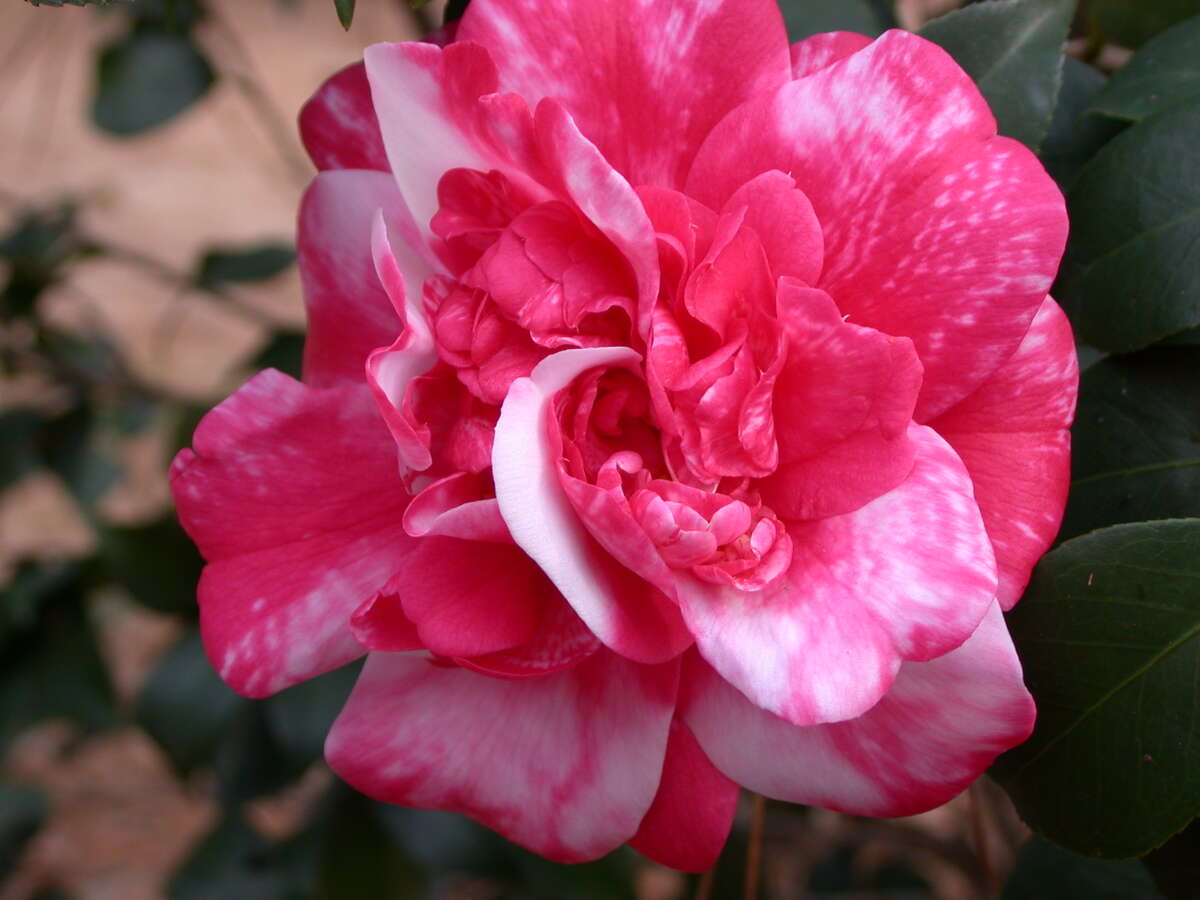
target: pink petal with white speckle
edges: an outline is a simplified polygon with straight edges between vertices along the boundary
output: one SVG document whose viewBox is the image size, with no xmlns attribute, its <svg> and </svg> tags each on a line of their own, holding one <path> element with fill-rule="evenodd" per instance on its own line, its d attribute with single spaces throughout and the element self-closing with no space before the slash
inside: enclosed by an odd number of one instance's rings
<svg viewBox="0 0 1200 900">
<path fill-rule="evenodd" d="M 542 855 L 564 863 L 598 858 L 631 838 L 652 802 L 662 767 L 676 695 L 678 662 L 652 667 L 632 663 L 603 650 L 576 667 L 541 678 L 522 680 L 492 678 L 457 667 L 436 665 L 418 655 L 373 653 L 326 743 L 326 757 L 334 771 L 354 787 L 384 802 L 462 812 Z"/>
<path fill-rule="evenodd" d="M 339 169 L 368 169 L 388 172 L 389 167 L 373 105 L 364 65 L 356 62 L 330 77 L 304 106 L 299 114 L 299 130 L 306 150 L 318 170 Z"/>
</svg>

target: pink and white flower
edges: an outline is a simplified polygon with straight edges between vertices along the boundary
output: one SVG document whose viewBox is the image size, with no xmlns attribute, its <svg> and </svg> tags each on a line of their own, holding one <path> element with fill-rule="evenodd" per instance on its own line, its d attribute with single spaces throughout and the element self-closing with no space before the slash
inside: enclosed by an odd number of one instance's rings
<svg viewBox="0 0 1200 900">
<path fill-rule="evenodd" d="M 378 44 L 322 88 L 301 113 L 301 131 L 319 171 L 299 212 L 299 253 L 310 322 L 303 384 L 274 371 L 261 373 L 207 416 L 171 471 L 181 519 L 209 561 L 200 585 L 201 625 L 211 661 L 236 691 L 261 697 L 367 654 L 361 678 L 326 743 L 330 766 L 360 790 L 388 802 L 461 811 L 554 860 L 590 860 L 625 842 L 678 869 L 706 869 L 726 840 L 739 784 L 779 799 L 876 816 L 912 814 L 947 800 L 1031 730 L 1034 712 L 1003 618 L 1056 533 L 1065 499 L 1077 369 L 1070 327 L 1048 293 L 1066 237 L 1064 201 L 1031 152 L 1003 136 L 971 79 L 939 48 L 909 33 L 819 35 L 790 47 L 771 0 L 474 0 L 450 44 Z"/>
</svg>

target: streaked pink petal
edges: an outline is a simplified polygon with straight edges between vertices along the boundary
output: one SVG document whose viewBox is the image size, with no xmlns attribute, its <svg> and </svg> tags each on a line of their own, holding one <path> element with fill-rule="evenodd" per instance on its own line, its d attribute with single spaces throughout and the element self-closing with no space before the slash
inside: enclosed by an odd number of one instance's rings
<svg viewBox="0 0 1200 900">
<path fill-rule="evenodd" d="M 462 812 L 520 844 L 559 862 L 577 862 L 600 857 L 631 838 L 652 802 L 663 761 L 676 693 L 678 662 L 654 667 L 636 665 L 603 650 L 574 668 L 538 679 L 515 680 L 491 678 L 460 668 L 435 665 L 418 655 L 373 653 L 326 743 L 326 757 L 335 772 L 357 789 L 384 802 Z"/>
<path fill-rule="evenodd" d="M 341 70 L 326 81 L 302 108 L 299 117 L 299 130 L 305 148 L 318 170 L 339 169 L 364 169 L 390 171 L 372 101 L 364 64 L 356 63 Z"/>
<path fill-rule="evenodd" d="M 930 424 L 943 435 L 965 463 L 975 485 L 975 497 L 995 549 L 999 578 L 998 599 L 1003 609 L 1010 609 L 1019 598 L 1039 557 L 1050 547 L 1061 523 L 1070 479 L 1070 425 L 1073 420 L 1078 384 L 1078 364 L 1070 325 L 1059 306 L 1047 296 L 1017 352 L 978 389 Z"/>
<path fill-rule="evenodd" d="M 404 533 L 400 522 L 408 499 L 396 473 L 393 448 L 364 390 L 346 388 L 314 390 L 270 369 L 258 375 L 201 420 L 193 439 L 193 449 L 181 451 L 171 468 L 171 484 L 181 521 L 208 561 L 199 588 L 201 626 L 206 648 L 215 668 L 234 689 L 249 696 L 264 696 L 348 662 L 362 653 L 349 628 L 350 614 L 402 568 L 416 543 Z"/>
<path fill-rule="evenodd" d="M 374 225 L 380 215 L 389 226 L 398 227 L 408 214 L 391 177 L 387 173 L 350 170 L 321 172 L 309 187 L 301 204 L 298 226 L 298 261 L 309 321 L 304 354 L 305 381 L 319 387 L 346 382 L 362 383 L 364 362 L 372 351 L 395 340 L 403 324 L 380 280 L 372 252 Z M 430 269 L 406 243 L 397 240 L 393 264 L 406 282 L 418 287 Z"/>
<path fill-rule="evenodd" d="M 1056 274 L 1068 226 L 1062 196 L 1033 154 L 1015 141 L 995 136 L 995 121 L 973 82 L 943 50 L 911 33 L 891 30 L 866 48 L 733 111 L 709 135 L 689 175 L 688 192 L 717 208 L 748 178 L 774 168 L 789 173 L 811 201 L 825 233 L 825 267 L 818 285 L 832 296 L 849 321 L 913 340 L 926 371 L 917 413 L 919 422 L 931 418 L 969 394 L 1015 350 Z"/>
<path fill-rule="evenodd" d="M 627 348 L 599 348 L 560 351 L 539 363 L 531 377 L 515 380 L 503 405 L 493 444 L 493 474 L 500 510 L 516 543 L 534 559 L 596 636 L 614 650 L 639 662 L 658 662 L 673 657 L 691 642 L 676 607 L 666 597 L 609 556 L 585 530 L 559 482 L 558 461 L 561 449 L 551 446 L 548 417 L 553 396 L 583 372 L 598 366 L 621 366 L 636 363 L 639 355 Z"/>
<path fill-rule="evenodd" d="M 816 34 L 791 45 L 790 52 L 793 78 L 806 77 L 871 44 L 872 38 L 852 32 L 829 32 Z"/>
<path fill-rule="evenodd" d="M 716 863 L 728 836 L 736 809 L 739 786 L 713 766 L 688 727 L 677 718 L 672 720 L 662 776 L 654 801 L 630 843 L 632 847 L 655 861 L 675 869 L 690 872 L 705 872 Z"/>
<path fill-rule="evenodd" d="M 721 771 L 747 788 L 776 799 L 824 807 L 855 815 L 899 816 L 916 814 L 945 802 L 970 784 L 1001 752 L 1025 740 L 1032 729 L 1036 709 L 1022 681 L 1021 668 L 998 607 L 994 602 L 977 630 L 961 647 L 933 661 L 905 663 L 887 695 L 869 711 L 850 721 L 805 728 L 795 726 L 756 707 L 696 657 L 688 658 L 680 708 L 707 755 Z"/>
<path fill-rule="evenodd" d="M 775 280 L 786 275 L 814 284 L 820 275 L 823 263 L 823 237 L 820 224 L 809 200 L 796 186 L 794 180 L 783 172 L 770 171 L 761 174 L 740 187 L 727 202 L 725 209 L 730 210 L 746 207 L 744 225 L 754 229 L 765 251 Z"/>
<path fill-rule="evenodd" d="M 792 567 L 781 579 L 756 595 L 680 580 L 679 593 L 682 610 L 703 657 L 757 705 L 800 726 L 839 721 L 863 714 L 885 694 L 902 659 L 930 659 L 962 643 L 973 631 L 995 594 L 996 576 L 991 546 L 972 498 L 971 483 L 964 466 L 933 429 L 914 425 L 910 436 L 918 451 L 911 474 L 899 487 L 850 514 L 813 522 L 787 523 L 793 547 Z"/>
<path fill-rule="evenodd" d="M 485 495 L 485 480 L 482 475 L 468 472 L 459 472 L 434 482 L 415 496 L 405 512 L 404 527 L 409 534 L 415 537 L 435 535 L 481 541 L 511 543 L 512 539 L 502 517 L 496 499 Z"/>
<path fill-rule="evenodd" d="M 778 9 L 770 0 L 664 0 L 650 4 L 626 0 L 584 3 L 555 0 L 531 4 L 522 0 L 475 0 L 460 23 L 458 39 L 485 44 L 497 62 L 503 88 L 521 94 L 533 105 L 546 96 L 564 103 L 585 134 L 631 183 L 680 187 L 697 147 L 721 116 L 747 98 L 781 85 L 790 76 L 786 36 Z"/>
<path fill-rule="evenodd" d="M 399 595 L 403 573 L 392 578 L 380 591 L 355 609 L 350 620 L 350 627 L 355 638 L 365 649 L 392 652 L 424 649 L 416 626 L 405 614 Z"/>
</svg>

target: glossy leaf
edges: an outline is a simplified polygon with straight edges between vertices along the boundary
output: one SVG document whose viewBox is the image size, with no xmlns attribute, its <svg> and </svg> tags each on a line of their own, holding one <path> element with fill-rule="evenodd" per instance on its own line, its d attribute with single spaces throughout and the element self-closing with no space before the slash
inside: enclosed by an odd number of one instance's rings
<svg viewBox="0 0 1200 900">
<path fill-rule="evenodd" d="M 205 95 L 214 82 L 214 72 L 203 54 L 187 35 L 149 31 L 134 31 L 107 45 L 99 54 L 92 108 L 92 118 L 98 127 L 115 135 L 128 136 L 139 134 L 166 122 L 185 110 Z"/>
<path fill-rule="evenodd" d="M 888 5 L 874 0 L 840 0 L 836 3 L 818 2 L 811 0 L 779 0 L 789 37 L 793 42 L 817 33 L 832 31 L 849 31 L 874 36 L 895 25 Z"/>
<path fill-rule="evenodd" d="M 1196 149 L 1200 144 L 1200 98 L 1150 117 L 1115 137 L 1088 163 L 1067 195 L 1073 231 L 1062 286 L 1081 339 L 1111 353 L 1136 350 L 1200 323 L 1200 266 L 1196 265 L 1196 249 L 1200 244 L 1200 182 L 1194 176 Z"/>
<path fill-rule="evenodd" d="M 259 900 L 284 900 L 288 898 L 308 896 L 313 876 L 314 861 L 303 853 L 287 852 L 291 848 L 274 846 L 258 833 L 236 812 L 228 812 L 197 845 L 171 880 L 168 889 L 169 900 L 229 900 L 233 898 L 255 898 Z"/>
<path fill-rule="evenodd" d="M 1086 114 L 1093 99 L 1106 83 L 1105 76 L 1096 69 L 1071 57 L 1065 57 L 1063 64 L 1063 80 L 1049 130 L 1042 142 L 1038 157 L 1064 192 L 1073 183 L 1089 159 L 1106 143 L 1122 130 L 1123 125 L 1106 117 Z"/>
<path fill-rule="evenodd" d="M 1196 0 L 1091 0 L 1088 6 L 1092 27 L 1109 41 L 1130 47 L 1138 47 L 1172 26 L 1200 12 Z"/>
<path fill-rule="evenodd" d="M 206 657 L 198 633 L 192 632 L 184 636 L 160 661 L 143 687 L 138 700 L 136 717 L 139 725 L 161 746 L 180 773 L 186 773 L 211 761 L 237 710 L 246 702 L 223 684 Z"/>
<path fill-rule="evenodd" d="M 0 873 L 13 872 L 24 845 L 36 832 L 47 812 L 47 802 L 40 792 L 30 787 L 0 781 Z"/>
<path fill-rule="evenodd" d="M 197 615 L 196 590 L 203 562 L 195 546 L 183 531 L 173 513 L 152 522 L 134 526 L 116 526 L 102 522 L 97 523 L 101 555 L 110 572 L 141 605 L 154 610 L 184 615 L 192 619 Z"/>
<path fill-rule="evenodd" d="M 300 683 L 262 702 L 266 719 L 279 748 L 293 766 L 302 767 L 321 758 L 325 739 L 333 723 L 347 699 L 361 668 L 360 663 L 353 663 L 323 675 Z"/>
<path fill-rule="evenodd" d="M 302 373 L 303 363 L 304 334 L 288 331 L 281 331 L 274 334 L 252 362 L 253 367 L 257 369 L 273 368 L 299 379 Z"/>
<path fill-rule="evenodd" d="M 1093 100 L 1091 109 L 1108 116 L 1135 122 L 1180 102 L 1200 97 L 1200 15 L 1171 28 L 1150 41 L 1123 67 L 1117 71 Z"/>
<path fill-rule="evenodd" d="M 918 33 L 945 48 L 976 82 L 996 117 L 1000 134 L 1018 139 L 1036 151 L 1049 129 L 1060 89 L 1063 49 L 1074 8 L 1074 0 L 993 0 L 954 11 L 927 23 Z"/>
<path fill-rule="evenodd" d="M 1171 900 L 1196 900 L 1200 895 L 1200 820 L 1196 820 L 1189 826 L 1143 858 L 1143 862 L 1161 893 Z"/>
<path fill-rule="evenodd" d="M 1030 740 L 999 757 L 991 772 L 1012 797 L 1023 819 L 1036 831 L 1060 845 L 1088 856 L 1123 858 L 1144 854 L 1184 828 L 1200 810 L 1200 713 L 1195 694 L 1200 651 L 1200 518 L 1118 525 L 1069 541 L 1048 554 L 1039 564 L 1023 599 L 1007 619 L 1040 715 Z"/>
<path fill-rule="evenodd" d="M 1125 522 L 1177 517 L 1200 517 L 1200 378 L 1200 348 L 1153 348 L 1128 357 L 1108 357 L 1083 371 L 1073 435 L 1072 485 L 1060 538 L 1069 538 L 1097 528 Z"/>
<path fill-rule="evenodd" d="M 1023 845 L 1001 895 L 1001 900 L 1114 900 L 1161 900 L 1147 869 L 1137 860 L 1101 860 L 1085 857 L 1060 847 L 1036 835 Z"/>
</svg>

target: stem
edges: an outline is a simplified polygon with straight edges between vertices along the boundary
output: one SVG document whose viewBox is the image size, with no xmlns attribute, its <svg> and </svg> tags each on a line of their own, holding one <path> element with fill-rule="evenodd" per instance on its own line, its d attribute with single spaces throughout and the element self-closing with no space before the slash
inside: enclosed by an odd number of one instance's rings
<svg viewBox="0 0 1200 900">
<path fill-rule="evenodd" d="M 765 798 L 760 794 L 754 793 L 751 821 L 751 828 L 748 840 L 746 868 L 743 896 L 744 900 L 757 900 L 761 865 L 763 830 L 765 810 Z"/>
</svg>

